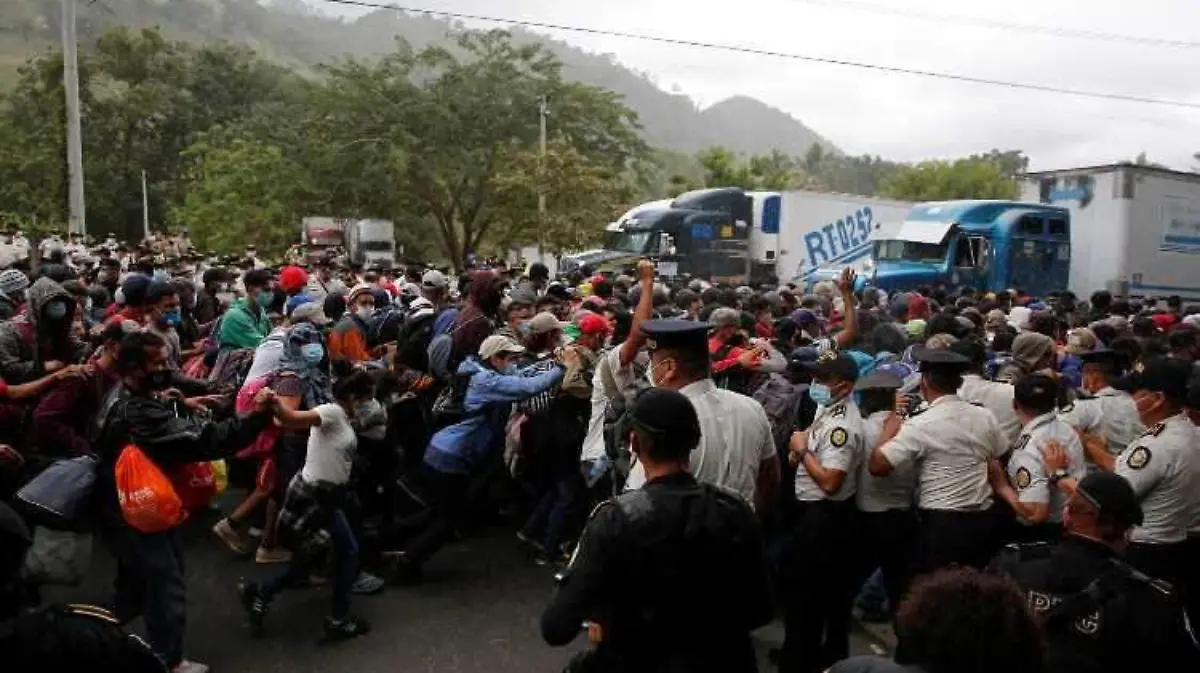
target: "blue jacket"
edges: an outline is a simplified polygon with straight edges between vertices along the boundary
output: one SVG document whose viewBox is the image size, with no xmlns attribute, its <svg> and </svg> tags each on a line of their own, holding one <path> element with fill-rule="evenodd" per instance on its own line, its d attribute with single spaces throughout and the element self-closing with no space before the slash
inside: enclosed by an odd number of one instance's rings
<svg viewBox="0 0 1200 673">
<path fill-rule="evenodd" d="M 560 366 L 533 377 L 525 377 L 519 374 L 507 375 L 487 367 L 473 357 L 459 365 L 458 374 L 471 376 L 464 402 L 465 415 L 464 419 L 437 432 L 431 440 L 424 457 L 425 464 L 442 473 L 471 474 L 486 461 L 488 451 L 501 445 L 499 438 L 511 404 L 534 396 L 547 390 L 561 381 L 565 370 Z"/>
</svg>

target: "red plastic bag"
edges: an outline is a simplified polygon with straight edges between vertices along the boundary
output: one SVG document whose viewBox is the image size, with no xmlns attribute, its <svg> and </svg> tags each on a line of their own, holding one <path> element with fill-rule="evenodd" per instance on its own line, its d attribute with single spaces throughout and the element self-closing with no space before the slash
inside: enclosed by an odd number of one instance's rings
<svg viewBox="0 0 1200 673">
<path fill-rule="evenodd" d="M 148 458 L 140 448 L 133 444 L 124 446 L 115 466 L 115 478 L 119 503 L 125 520 L 134 528 L 145 533 L 163 532 L 179 525 L 187 518 L 187 513 L 172 483 L 153 461 Z"/>
<path fill-rule="evenodd" d="M 188 510 L 206 506 L 217 494 L 218 488 L 216 476 L 209 462 L 182 463 L 170 469 L 169 478 L 176 492 L 183 507 Z"/>
</svg>

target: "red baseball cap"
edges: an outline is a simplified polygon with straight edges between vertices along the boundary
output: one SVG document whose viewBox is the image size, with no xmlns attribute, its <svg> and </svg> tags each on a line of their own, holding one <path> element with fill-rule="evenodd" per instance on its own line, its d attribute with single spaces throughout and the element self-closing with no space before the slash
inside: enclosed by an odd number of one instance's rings
<svg viewBox="0 0 1200 673">
<path fill-rule="evenodd" d="M 577 326 L 582 334 L 606 334 L 612 330 L 607 320 L 601 316 L 593 313 L 589 313 L 580 317 L 578 321 Z"/>
<path fill-rule="evenodd" d="M 307 273 L 302 269 L 296 266 L 287 266 L 280 270 L 279 280 L 280 286 L 285 292 L 302 289 L 306 287 L 308 282 Z"/>
</svg>

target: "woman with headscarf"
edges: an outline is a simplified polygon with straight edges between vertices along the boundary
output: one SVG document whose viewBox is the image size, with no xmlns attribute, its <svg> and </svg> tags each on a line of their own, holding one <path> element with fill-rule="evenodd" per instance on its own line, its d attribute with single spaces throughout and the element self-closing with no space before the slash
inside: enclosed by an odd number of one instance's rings
<svg viewBox="0 0 1200 673">
<path fill-rule="evenodd" d="M 307 411 L 332 401 L 332 382 L 328 372 L 328 359 L 322 333 L 312 324 L 302 323 L 291 327 L 284 336 L 283 352 L 278 370 L 270 376 L 268 384 L 276 393 L 282 406 L 293 411 Z M 305 464 L 309 430 L 307 427 L 299 429 L 284 426 L 275 450 L 276 465 L 272 491 L 268 506 L 268 519 L 261 545 L 255 554 L 258 563 L 276 563 L 290 561 L 290 553 L 278 547 L 276 532 L 272 523 L 292 478 Z"/>
</svg>

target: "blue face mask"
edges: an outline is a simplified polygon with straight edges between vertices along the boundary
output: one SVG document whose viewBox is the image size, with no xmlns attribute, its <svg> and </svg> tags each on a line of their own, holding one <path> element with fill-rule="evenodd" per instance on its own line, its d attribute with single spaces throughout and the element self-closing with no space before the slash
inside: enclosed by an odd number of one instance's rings
<svg viewBox="0 0 1200 673">
<path fill-rule="evenodd" d="M 311 364 L 317 364 L 321 362 L 324 356 L 324 349 L 322 344 L 316 343 L 306 344 L 301 347 L 301 354 L 305 361 Z"/>
<path fill-rule="evenodd" d="M 169 327 L 174 327 L 179 325 L 182 320 L 181 311 L 178 309 L 172 309 L 163 314 L 162 323 Z"/>
<path fill-rule="evenodd" d="M 518 374 L 520 370 L 516 363 L 512 363 L 505 367 L 502 373 L 509 376 L 514 376 Z"/>
<path fill-rule="evenodd" d="M 817 404 L 823 407 L 828 406 L 833 402 L 833 396 L 828 386 L 814 381 L 810 386 L 808 391 L 811 399 Z"/>
<path fill-rule="evenodd" d="M 274 294 L 266 290 L 264 290 L 259 292 L 255 299 L 258 306 L 264 309 L 269 308 L 274 299 Z"/>
</svg>

